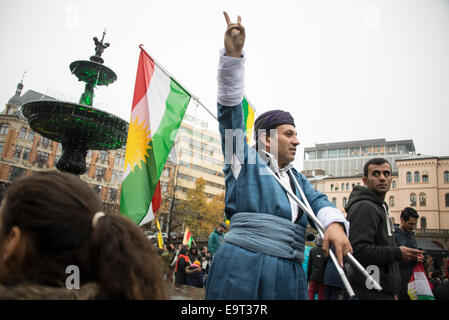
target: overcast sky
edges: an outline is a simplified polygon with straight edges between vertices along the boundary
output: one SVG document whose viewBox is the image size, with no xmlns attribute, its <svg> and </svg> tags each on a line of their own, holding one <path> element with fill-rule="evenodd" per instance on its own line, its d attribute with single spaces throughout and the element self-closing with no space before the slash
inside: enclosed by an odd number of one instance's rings
<svg viewBox="0 0 449 320">
<path fill-rule="evenodd" d="M 0 0 L 0 103 L 3 107 L 15 91 L 16 85 L 26 70 L 23 93 L 30 89 L 76 103 L 85 87 L 70 73 L 69 64 L 76 60 L 88 60 L 94 53 L 93 36 L 101 38 L 103 30 L 108 29 L 105 40 L 111 44 L 102 55 L 106 65 L 116 72 L 118 80 L 109 86 L 96 88 L 94 107 L 110 112 L 129 121 L 140 44 L 187 89 L 216 114 L 216 68 L 226 26 L 222 11 L 226 10 L 234 21 L 239 13 L 247 32 L 246 51 L 246 94 L 259 113 L 275 108 L 286 109 L 294 115 L 301 145 L 296 164 L 302 169 L 303 148 L 323 143 L 382 138 L 389 140 L 413 139 L 417 153 L 444 156 L 449 156 L 449 0 L 338 0 L 216 1 L 210 0 L 128 1 Z M 216 121 L 200 108 L 191 103 L 188 112 L 210 122 L 210 128 L 217 128 Z"/>
</svg>

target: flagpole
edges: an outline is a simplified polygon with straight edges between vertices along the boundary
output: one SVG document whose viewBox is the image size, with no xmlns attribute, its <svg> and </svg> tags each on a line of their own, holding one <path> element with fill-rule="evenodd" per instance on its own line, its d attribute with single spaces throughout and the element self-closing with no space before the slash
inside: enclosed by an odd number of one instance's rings
<svg viewBox="0 0 449 320">
<path fill-rule="evenodd" d="M 192 94 L 191 93 L 188 89 L 186 89 L 184 85 L 181 86 L 179 81 L 168 72 L 162 65 L 147 52 L 143 49 L 143 44 L 142 44 L 138 47 L 142 50 L 161 70 L 163 72 L 174 81 L 184 89 L 191 97 L 194 101 L 205 109 L 214 119 L 218 121 L 218 118 L 200 101 L 198 97 Z"/>
</svg>

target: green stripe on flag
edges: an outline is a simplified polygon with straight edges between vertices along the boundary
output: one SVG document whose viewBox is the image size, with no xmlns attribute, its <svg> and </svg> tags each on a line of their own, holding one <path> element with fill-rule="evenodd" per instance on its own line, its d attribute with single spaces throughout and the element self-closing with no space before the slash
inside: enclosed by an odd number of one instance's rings
<svg viewBox="0 0 449 320">
<path fill-rule="evenodd" d="M 181 87 L 177 83 L 171 79 L 170 88 L 171 89 L 166 101 L 166 108 L 158 129 L 153 138 L 153 142 L 154 150 L 157 150 L 155 157 L 155 163 L 157 170 L 158 181 L 160 175 L 163 170 L 164 166 L 173 144 L 177 131 L 179 128 L 185 113 L 190 100 L 190 95 Z"/>
<path fill-rule="evenodd" d="M 154 159 L 154 156 L 152 146 L 152 142 L 150 142 L 148 151 L 149 157 L 145 156 L 146 162 L 142 161 L 140 162 L 140 166 L 136 165 L 134 171 L 130 172 L 122 182 L 121 203 L 120 207 L 121 213 L 129 217 L 135 224 L 139 224 L 146 215 L 151 204 L 152 197 L 158 181 L 158 177 Z"/>
</svg>

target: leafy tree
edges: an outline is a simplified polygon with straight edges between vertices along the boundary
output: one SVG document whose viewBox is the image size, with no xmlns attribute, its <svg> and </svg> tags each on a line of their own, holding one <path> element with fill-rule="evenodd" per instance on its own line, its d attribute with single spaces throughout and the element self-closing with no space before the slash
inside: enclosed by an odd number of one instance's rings
<svg viewBox="0 0 449 320">
<path fill-rule="evenodd" d="M 202 177 L 196 180 L 194 188 L 188 190 L 186 194 L 186 200 L 182 201 L 179 201 L 175 208 L 175 212 L 179 218 L 184 220 L 185 225 L 189 227 L 194 239 L 206 239 L 218 224 L 219 222 L 223 221 L 224 203 L 224 194 L 217 195 L 213 199 L 209 200 L 205 192 L 206 182 Z"/>
</svg>

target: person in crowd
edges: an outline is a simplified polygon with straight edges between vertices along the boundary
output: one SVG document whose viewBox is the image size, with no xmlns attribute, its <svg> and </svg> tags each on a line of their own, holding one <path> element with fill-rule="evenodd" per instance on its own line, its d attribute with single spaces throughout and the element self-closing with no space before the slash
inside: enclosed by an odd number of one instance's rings
<svg viewBox="0 0 449 320">
<path fill-rule="evenodd" d="M 170 243 L 168 247 L 169 255 L 169 260 L 170 262 L 169 267 L 169 271 L 167 280 L 172 283 L 174 279 L 173 278 L 174 269 L 176 260 L 175 259 L 178 253 L 176 249 L 176 246 L 172 243 Z"/>
<path fill-rule="evenodd" d="M 308 292 L 309 296 L 309 300 L 314 300 L 316 294 L 318 294 L 318 300 L 325 300 L 325 287 L 323 282 L 326 263 L 327 263 L 327 259 L 322 248 L 323 241 L 319 233 L 316 238 L 316 245 L 310 251 L 308 265 L 308 273 L 307 278 L 309 282 L 309 287 Z"/>
<path fill-rule="evenodd" d="M 104 214 L 101 200 L 96 192 L 77 176 L 57 171 L 41 171 L 17 179 L 7 188 L 7 193 L 0 210 L 0 299 L 164 299 L 163 283 L 160 259 L 156 250 L 147 239 L 143 232 L 127 218 L 118 214 Z"/>
<path fill-rule="evenodd" d="M 343 294 L 345 287 L 343 282 L 339 274 L 335 265 L 332 260 L 328 258 L 326 264 L 323 282 L 325 286 L 325 300 L 339 300 L 343 298 Z"/>
<path fill-rule="evenodd" d="M 437 288 L 434 288 L 433 293 L 436 300 L 449 300 L 449 281 L 444 281 L 444 282 L 440 284 Z"/>
<path fill-rule="evenodd" d="M 394 235 L 397 247 L 404 246 L 410 248 L 417 248 L 418 246 L 413 231 L 416 227 L 419 216 L 418 212 L 414 209 L 410 207 L 407 207 L 402 210 L 400 217 L 400 226 L 395 231 Z M 398 295 L 399 300 L 410 300 L 407 286 L 413 273 L 413 269 L 417 263 L 424 263 L 424 257 L 422 254 L 418 254 L 417 261 L 399 262 L 399 267 L 401 279 L 401 286 L 399 296 Z"/>
<path fill-rule="evenodd" d="M 207 279 L 207 277 L 210 265 L 211 259 L 210 255 L 206 246 L 204 246 L 201 251 L 202 260 L 201 261 L 201 266 L 203 279 L 203 283 L 206 283 Z"/>
<path fill-rule="evenodd" d="M 293 163 L 299 143 L 293 118 L 290 113 L 279 110 L 271 110 L 260 115 L 254 123 L 256 147 L 249 147 L 244 130 L 242 103 L 244 90 L 244 63 L 246 58 L 243 51 L 245 39 L 245 30 L 239 16 L 234 24 L 224 12 L 227 25 L 224 42 L 225 47 L 220 56 L 218 76 L 218 117 L 225 163 L 224 168 L 226 187 L 225 216 L 230 220 L 230 229 L 212 261 L 206 286 L 206 299 L 307 299 L 307 284 L 302 264 L 304 257 L 305 230 L 308 222 L 307 217 L 274 177 L 277 174 L 287 189 L 300 197 L 300 187 L 325 229 L 323 248 L 326 254 L 330 244 L 334 242 L 337 259 L 342 264 L 343 256 L 352 250 L 347 236 L 348 224 L 342 213 L 329 201 L 325 195 L 315 190 L 303 175 L 293 168 Z"/>
<path fill-rule="evenodd" d="M 348 278 L 356 295 L 360 299 L 392 300 L 397 298 L 400 290 L 401 279 L 398 265 L 399 261 L 408 262 L 417 260 L 422 251 L 403 246 L 397 247 L 393 236 L 394 228 L 388 206 L 385 202 L 385 195 L 389 191 L 392 181 L 391 166 L 387 160 L 382 158 L 373 158 L 366 162 L 364 166 L 363 186 L 356 186 L 350 195 L 348 203 L 345 208 L 351 228 L 349 236 L 354 252 L 354 256 L 365 268 L 369 266 L 378 272 L 373 276 L 377 277 L 383 290 L 379 292 L 372 286 L 366 282 L 366 278 L 351 264 L 347 265 Z"/>
<path fill-rule="evenodd" d="M 188 273 L 187 274 L 187 285 L 193 286 L 195 287 L 202 288 L 203 286 L 203 281 L 201 269 L 201 263 L 199 260 L 195 260 L 187 269 Z"/>
<path fill-rule="evenodd" d="M 187 280 L 188 268 L 189 267 L 191 263 L 190 259 L 188 255 L 188 247 L 186 246 L 182 246 L 176 259 L 175 270 L 174 268 L 175 276 L 175 284 L 178 285 L 182 285 L 187 284 Z"/>
<path fill-rule="evenodd" d="M 224 241 L 224 233 L 226 232 L 227 228 L 227 227 L 226 223 L 222 222 L 214 230 L 209 236 L 208 243 L 208 250 L 212 258 L 215 254 Z"/>
<path fill-rule="evenodd" d="M 313 247 L 315 245 L 314 243 L 315 237 L 312 233 L 308 233 L 306 236 L 306 241 L 304 253 L 304 260 L 303 264 L 302 264 L 305 275 L 307 276 L 308 272 L 308 263 L 309 259 L 310 251 Z M 308 278 L 307 281 L 308 283 Z"/>
<path fill-rule="evenodd" d="M 188 255 L 189 255 L 190 261 L 194 261 L 196 260 L 201 261 L 202 259 L 201 255 L 198 251 L 197 247 L 193 246 L 190 247 Z"/>
<path fill-rule="evenodd" d="M 434 272 L 434 264 L 433 257 L 430 255 L 426 255 L 424 259 L 424 263 L 423 263 L 426 275 L 428 279 L 429 279 L 433 278 Z"/>
<path fill-rule="evenodd" d="M 444 279 L 445 279 L 449 280 L 449 261 L 447 256 L 446 256 L 442 258 L 442 265 L 443 275 Z"/>
</svg>

